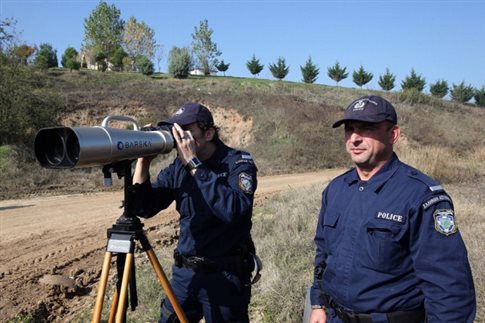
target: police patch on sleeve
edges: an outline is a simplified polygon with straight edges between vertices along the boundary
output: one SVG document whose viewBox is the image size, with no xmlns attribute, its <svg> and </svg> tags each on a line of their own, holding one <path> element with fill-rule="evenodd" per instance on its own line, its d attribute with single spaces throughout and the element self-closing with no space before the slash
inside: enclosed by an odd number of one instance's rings
<svg viewBox="0 0 485 323">
<path fill-rule="evenodd" d="M 244 192 L 248 194 L 252 194 L 254 189 L 253 179 L 251 175 L 248 174 L 243 172 L 239 174 L 239 186 Z"/>
<path fill-rule="evenodd" d="M 435 225 L 435 229 L 440 233 L 448 236 L 458 231 L 458 229 L 455 221 L 454 212 L 452 209 L 438 209 L 433 214 Z"/>
</svg>

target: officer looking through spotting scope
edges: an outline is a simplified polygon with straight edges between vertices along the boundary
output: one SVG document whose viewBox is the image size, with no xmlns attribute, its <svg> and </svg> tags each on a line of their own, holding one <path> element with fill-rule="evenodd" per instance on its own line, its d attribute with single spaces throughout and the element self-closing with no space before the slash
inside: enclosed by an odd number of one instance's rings
<svg viewBox="0 0 485 323">
<path fill-rule="evenodd" d="M 162 170 L 154 181 L 150 183 L 149 168 L 152 157 L 139 158 L 135 169 L 131 191 L 134 195 L 136 216 L 147 218 L 152 217 L 175 201 L 177 210 L 180 215 L 180 235 L 174 255 L 173 276 L 171 284 L 177 299 L 190 322 L 199 322 L 204 316 L 205 322 L 248 322 L 248 308 L 251 291 L 251 283 L 259 278 L 260 262 L 256 255 L 250 232 L 254 193 L 257 186 L 257 169 L 253 159 L 249 153 L 228 147 L 220 139 L 211 112 L 204 106 L 198 103 L 189 102 L 181 106 L 173 116 L 161 124 L 173 125 L 172 132 L 176 145 L 178 156 L 168 167 Z M 175 322 L 177 318 L 173 308 L 168 299 L 162 301 L 160 322 Z"/>
<path fill-rule="evenodd" d="M 396 111 L 390 102 L 378 96 L 365 96 L 354 101 L 347 108 L 342 119 L 333 124 L 334 129 L 344 124 L 346 150 L 356 166 L 330 182 L 322 193 L 322 203 L 315 238 L 316 248 L 314 280 L 311 290 L 311 323 L 338 322 L 380 322 L 403 323 L 427 322 L 431 323 L 456 322 L 472 323 L 475 317 L 476 307 L 475 291 L 466 249 L 458 228 L 452 200 L 441 185 L 421 172 L 401 162 L 393 151 L 393 146 L 400 137 Z"/>
</svg>

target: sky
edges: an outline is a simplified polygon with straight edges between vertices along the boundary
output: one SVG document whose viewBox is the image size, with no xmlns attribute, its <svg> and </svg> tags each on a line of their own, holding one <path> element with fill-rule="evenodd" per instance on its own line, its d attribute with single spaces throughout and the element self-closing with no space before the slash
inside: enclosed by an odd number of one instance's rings
<svg viewBox="0 0 485 323">
<path fill-rule="evenodd" d="M 190 46 L 195 27 L 205 18 L 213 31 L 212 38 L 222 53 L 220 58 L 231 65 L 225 75 L 239 77 L 252 77 L 245 64 L 254 54 L 264 66 L 259 78 L 274 79 L 267 67 L 283 57 L 290 70 L 285 80 L 302 82 L 301 68 L 309 57 L 321 69 L 316 84 L 335 85 L 327 74 L 327 69 L 337 62 L 349 72 L 349 77 L 339 83 L 345 87 L 357 87 L 352 80 L 352 73 L 361 67 L 374 74 L 373 80 L 363 87 L 370 89 L 380 89 L 377 79 L 389 69 L 396 77 L 396 90 L 413 69 L 427 81 L 425 92 L 429 92 L 429 85 L 439 80 L 445 80 L 450 85 L 464 82 L 477 88 L 485 86 L 485 0 L 463 0 L 459 1 L 435 0 L 364 1 L 296 0 L 139 0 L 106 1 L 121 10 L 121 18 L 126 21 L 132 16 L 151 27 L 155 32 L 155 40 L 165 48 L 160 70 L 166 73 L 168 54 L 171 48 Z M 16 30 L 20 35 L 21 42 L 29 45 L 49 43 L 57 50 L 59 59 L 66 48 L 71 46 L 80 51 L 84 37 L 84 21 L 98 5 L 99 0 L 0 0 L 0 19 L 14 18 L 17 22 Z M 154 58 L 155 68 L 158 72 L 157 62 Z"/>
</svg>

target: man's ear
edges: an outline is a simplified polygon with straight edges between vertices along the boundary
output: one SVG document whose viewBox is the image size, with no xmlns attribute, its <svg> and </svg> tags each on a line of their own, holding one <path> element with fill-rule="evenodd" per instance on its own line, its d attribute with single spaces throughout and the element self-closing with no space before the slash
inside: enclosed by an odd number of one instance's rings
<svg viewBox="0 0 485 323">
<path fill-rule="evenodd" d="M 204 133 L 204 134 L 206 141 L 212 141 L 214 139 L 215 133 L 215 129 L 211 127 L 212 128 L 207 129 Z"/>
<path fill-rule="evenodd" d="M 398 125 L 394 125 L 392 129 L 390 131 L 390 140 L 391 144 L 395 144 L 398 140 L 400 137 L 400 127 Z"/>
</svg>

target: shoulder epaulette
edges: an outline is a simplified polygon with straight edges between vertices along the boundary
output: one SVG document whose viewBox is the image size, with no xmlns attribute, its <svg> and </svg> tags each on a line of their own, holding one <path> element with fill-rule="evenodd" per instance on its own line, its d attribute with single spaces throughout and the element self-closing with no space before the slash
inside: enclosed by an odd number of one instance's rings
<svg viewBox="0 0 485 323">
<path fill-rule="evenodd" d="M 440 192 L 444 191 L 444 188 L 438 183 L 435 180 L 421 172 L 416 169 L 409 167 L 411 168 L 407 171 L 409 172 L 409 177 L 410 177 L 426 185 L 431 192 Z"/>
</svg>

